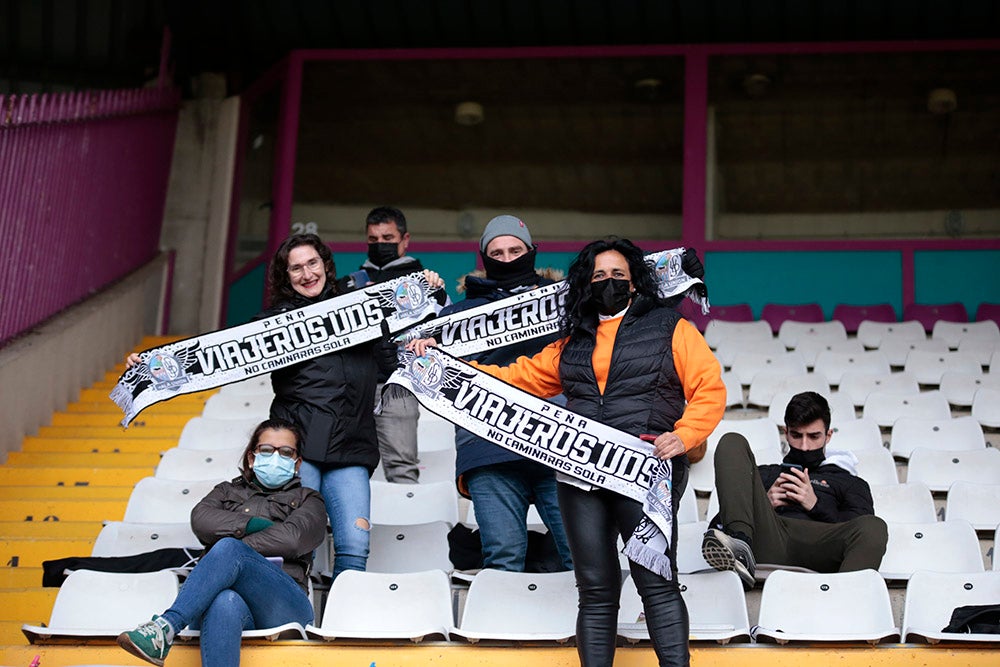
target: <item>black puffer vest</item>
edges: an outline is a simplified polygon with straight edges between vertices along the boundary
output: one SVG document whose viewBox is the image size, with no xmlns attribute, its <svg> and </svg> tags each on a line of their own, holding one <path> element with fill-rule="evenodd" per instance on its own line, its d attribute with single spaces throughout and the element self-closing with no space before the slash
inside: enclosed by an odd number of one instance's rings
<svg viewBox="0 0 1000 667">
<path fill-rule="evenodd" d="M 567 343 L 562 351 L 559 366 L 559 374 L 569 409 L 635 436 L 671 431 L 685 409 L 684 392 L 673 363 L 672 338 L 675 327 L 681 316 L 671 308 L 660 305 L 645 297 L 638 297 L 627 311 L 618 331 L 613 348 L 608 379 L 603 397 L 599 390 L 593 368 L 592 357 L 596 341 L 597 317 L 586 323 Z"/>
</svg>

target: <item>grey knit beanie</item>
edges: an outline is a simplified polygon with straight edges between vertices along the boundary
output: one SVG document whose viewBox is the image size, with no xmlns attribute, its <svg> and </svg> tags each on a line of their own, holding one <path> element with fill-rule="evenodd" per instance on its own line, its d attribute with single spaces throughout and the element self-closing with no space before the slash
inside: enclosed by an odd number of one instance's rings
<svg viewBox="0 0 1000 667">
<path fill-rule="evenodd" d="M 532 248 L 532 241 L 530 233 L 525 223 L 516 217 L 509 215 L 501 215 L 494 218 L 487 224 L 481 237 L 480 244 L 481 252 L 485 252 L 487 247 L 492 240 L 501 236 L 513 236 L 521 240 L 525 243 L 529 250 Z"/>
</svg>

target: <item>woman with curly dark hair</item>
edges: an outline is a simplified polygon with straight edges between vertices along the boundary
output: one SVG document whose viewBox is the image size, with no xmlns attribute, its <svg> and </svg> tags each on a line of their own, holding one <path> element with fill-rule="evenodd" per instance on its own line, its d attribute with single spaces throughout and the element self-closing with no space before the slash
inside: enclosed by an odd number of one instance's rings
<svg viewBox="0 0 1000 667">
<path fill-rule="evenodd" d="M 568 291 L 562 325 L 563 337 L 531 358 L 522 357 L 507 367 L 477 365 L 484 371 L 542 398 L 565 393 L 569 410 L 636 436 L 652 436 L 655 456 L 672 460 L 672 505 L 677 508 L 688 478 L 687 451 L 705 440 L 723 416 L 726 395 L 719 364 L 697 329 L 657 296 L 656 280 L 640 249 L 626 239 L 611 237 L 587 244 L 570 265 L 568 273 Z M 575 568 L 579 599 L 576 640 L 581 663 L 587 667 L 613 665 L 621 579 L 616 543 L 620 536 L 626 543 L 644 515 L 641 502 L 560 474 L 558 489 L 559 502 Z M 647 628 L 661 665 L 688 665 L 688 615 L 676 579 L 677 522 L 674 513 L 669 553 L 671 578 L 664 577 L 630 560 L 630 569 L 644 605 Z M 433 338 L 410 344 L 415 353 L 422 354 Z"/>
</svg>

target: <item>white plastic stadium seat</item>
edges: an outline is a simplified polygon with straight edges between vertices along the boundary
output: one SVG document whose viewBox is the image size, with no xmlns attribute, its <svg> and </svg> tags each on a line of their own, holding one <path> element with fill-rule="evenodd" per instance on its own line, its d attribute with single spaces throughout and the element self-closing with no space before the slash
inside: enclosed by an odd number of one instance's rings
<svg viewBox="0 0 1000 667">
<path fill-rule="evenodd" d="M 63 637 L 82 638 L 112 638 L 143 623 L 170 606 L 179 590 L 177 574 L 169 570 L 147 573 L 109 573 L 78 569 L 69 575 L 59 589 L 47 626 L 22 625 L 22 631 L 31 643 L 44 643 L 50 639 Z"/>
<path fill-rule="evenodd" d="M 203 546 L 194 534 L 189 521 L 173 523 L 136 523 L 113 521 L 105 524 L 95 540 L 91 555 L 97 557 L 127 556 L 139 554 L 165 548 L 183 548 L 202 549 Z"/>
<path fill-rule="evenodd" d="M 125 510 L 123 521 L 134 523 L 176 523 L 189 522 L 191 510 L 213 489 L 218 481 L 180 481 L 160 479 L 153 477 L 148 477 L 140 480 L 134 487 Z"/>
<path fill-rule="evenodd" d="M 862 413 L 864 417 L 872 418 L 882 427 L 890 427 L 899 419 L 923 418 L 928 419 L 948 419 L 951 415 L 950 406 L 940 391 L 930 391 L 917 394 L 899 394 L 877 391 L 869 394 L 865 402 Z"/>
<path fill-rule="evenodd" d="M 825 351 L 840 353 L 860 354 L 865 351 L 864 346 L 857 339 L 837 340 L 831 340 L 807 338 L 799 341 L 799 344 L 795 347 L 795 351 L 801 355 L 809 368 L 814 368 L 819 354 Z"/>
<path fill-rule="evenodd" d="M 448 639 L 453 625 L 450 583 L 445 573 L 439 570 L 411 573 L 382 573 L 348 570 L 340 574 L 330 588 L 320 626 L 308 625 L 305 630 L 309 637 L 329 641 L 340 639 L 408 639 L 416 643 L 428 638 Z"/>
<path fill-rule="evenodd" d="M 747 322 L 737 322 L 712 319 L 707 323 L 704 335 L 706 341 L 712 349 L 717 349 L 723 341 L 731 339 L 742 339 L 767 340 L 774 339 L 770 326 L 766 321 L 758 320 Z"/>
<path fill-rule="evenodd" d="M 1000 428 L 1000 389 L 996 389 L 989 387 L 978 389 L 974 395 L 971 414 L 981 425 L 991 428 Z M 1000 373 L 1000 369 L 991 371 L 994 374 Z"/>
<path fill-rule="evenodd" d="M 165 452 L 156 468 L 154 476 L 160 479 L 167 479 L 181 481 L 194 481 L 207 480 L 224 481 L 239 476 L 240 459 L 245 447 L 240 447 L 232 449 L 204 450 L 183 449 L 175 447 Z"/>
<path fill-rule="evenodd" d="M 458 499 L 454 482 L 443 482 L 412 484 L 398 484 L 386 482 L 371 481 L 371 520 L 373 524 L 394 525 L 409 525 L 443 521 L 453 527 L 458 521 Z"/>
<path fill-rule="evenodd" d="M 858 458 L 857 469 L 857 475 L 872 485 L 885 485 L 898 484 L 899 480 L 894 459 L 889 451 L 883 448 L 854 450 L 853 454 Z"/>
<path fill-rule="evenodd" d="M 220 393 L 232 394 L 240 396 L 258 396 L 265 395 L 273 397 L 274 394 L 270 374 L 268 373 L 226 385 L 220 388 Z"/>
<path fill-rule="evenodd" d="M 946 492 L 954 481 L 965 481 L 989 484 L 997 483 L 1000 478 L 1000 450 L 990 447 L 965 451 L 943 451 L 920 448 L 912 451 L 907 468 L 907 481 L 922 481 L 934 492 Z"/>
<path fill-rule="evenodd" d="M 855 406 L 862 407 L 870 393 L 877 391 L 888 393 L 905 394 L 916 394 L 920 393 L 919 383 L 910 375 L 902 372 L 896 373 L 871 373 L 863 371 L 846 371 L 842 376 L 838 391 L 839 393 L 847 396 Z"/>
<path fill-rule="evenodd" d="M 516 641 L 552 641 L 563 643 L 575 636 L 578 595 L 573 571 L 538 574 L 483 569 L 477 574 L 471 583 L 459 627 L 453 630 L 451 634 L 475 643 L 482 639 Z"/>
<path fill-rule="evenodd" d="M 916 448 L 934 449 L 940 451 L 961 451 L 985 448 L 986 444 L 982 428 L 976 420 L 970 416 L 953 418 L 941 419 L 921 419 L 915 418 L 896 421 L 892 428 L 890 441 L 891 445 L 890 450 L 895 457 L 908 459 Z"/>
<path fill-rule="evenodd" d="M 913 350 L 907 356 L 904 366 L 904 371 L 914 376 L 920 384 L 939 385 L 943 376 L 946 372 L 981 373 L 981 365 L 976 357 L 970 353 L 954 352 L 945 352 L 941 353 L 922 350 Z"/>
<path fill-rule="evenodd" d="M 1000 523 L 1000 477 L 993 484 L 987 484 L 963 481 L 955 481 L 949 489 L 945 509 L 945 520 L 957 519 L 967 521 L 978 531 L 993 531 Z"/>
<path fill-rule="evenodd" d="M 708 528 L 708 521 L 700 521 L 693 523 L 678 523 L 677 566 L 680 573 L 692 573 L 702 571 L 714 570 L 704 559 L 701 548 L 704 534 Z M 623 569 L 628 569 L 627 560 Z"/>
<path fill-rule="evenodd" d="M 727 394 L 726 401 L 726 408 L 743 405 L 743 388 L 735 374 L 730 371 L 725 371 L 721 376 L 725 386 Z"/>
<path fill-rule="evenodd" d="M 926 339 L 922 340 L 913 340 L 890 338 L 884 341 L 879 349 L 886 357 L 892 367 L 904 366 L 907 358 L 913 352 L 919 351 L 943 354 L 948 352 L 948 347 L 943 341 Z"/>
<path fill-rule="evenodd" d="M 449 573 L 454 569 L 449 558 L 448 534 L 451 527 L 442 520 L 433 523 L 404 525 L 385 525 L 373 524 L 371 528 L 369 557 L 367 563 L 367 571 L 389 573 L 416 572 L 437 569 Z"/>
<path fill-rule="evenodd" d="M 712 571 L 698 574 L 682 574 L 678 576 L 678 583 L 688 611 L 690 628 L 689 633 L 690 641 L 712 641 L 724 644 L 734 641 L 747 642 L 750 637 L 749 621 L 743 588 L 738 576 L 732 571 Z M 642 603 L 632 578 L 628 577 L 623 583 L 621 594 L 618 621 L 618 635 L 631 643 L 650 640 L 646 624 L 641 618 L 643 611 Z"/>
<path fill-rule="evenodd" d="M 830 385 L 823 376 L 812 373 L 792 374 L 769 370 L 759 371 L 753 378 L 749 388 L 747 403 L 751 405 L 770 407 L 776 396 L 783 394 L 791 395 L 807 391 L 813 391 L 827 397 L 831 395 Z"/>
<path fill-rule="evenodd" d="M 992 572 L 962 573 L 945 573 L 922 571 L 915 573 L 907 583 L 903 615 L 903 642 L 914 643 L 924 641 L 934 644 L 941 642 L 1000 642 L 1000 635 L 980 633 L 946 633 L 941 630 L 949 625 L 953 609 L 965 606 L 995 604 L 1000 600 L 1000 573 Z"/>
<path fill-rule="evenodd" d="M 246 447 L 255 428 L 263 419 L 252 418 L 248 419 L 220 419 L 197 416 L 188 420 L 183 429 L 177 447 L 184 449 L 211 450 L 216 449 L 231 449 L 239 447 Z"/>
<path fill-rule="evenodd" d="M 765 370 L 793 375 L 799 375 L 807 373 L 807 368 L 801 356 L 794 352 L 786 352 L 775 354 L 752 352 L 741 352 L 735 358 L 732 365 L 732 371 L 737 377 L 742 385 L 749 386 L 754 376 L 759 372 Z"/>
<path fill-rule="evenodd" d="M 883 579 L 874 570 L 834 573 L 808 573 L 777 570 L 768 575 L 761 596 L 757 642 L 774 642 L 783 644 L 792 641 L 864 641 L 874 644 L 884 641 L 896 641 L 900 631 L 895 627 L 888 589 Z"/>
<path fill-rule="evenodd" d="M 730 368 L 737 357 L 742 354 L 749 353 L 756 353 L 772 355 L 779 355 L 787 352 L 785 345 L 776 339 L 759 339 L 755 338 L 745 339 L 738 338 L 724 340 L 715 351 L 715 355 L 724 368 Z"/>
<path fill-rule="evenodd" d="M 805 340 L 841 341 L 847 339 L 847 332 L 842 322 L 835 320 L 820 322 L 803 322 L 788 320 L 781 323 L 777 338 L 789 348 L 796 349 Z"/>
<path fill-rule="evenodd" d="M 888 360 L 881 351 L 866 351 L 861 353 L 822 351 L 817 355 L 814 366 L 814 373 L 825 377 L 831 385 L 839 385 L 844 374 L 850 371 L 869 373 L 888 374 L 891 369 Z"/>
<path fill-rule="evenodd" d="M 877 423 L 870 419 L 863 418 L 850 421 L 841 421 L 830 426 L 834 433 L 830 444 L 837 449 L 852 451 L 865 450 L 879 450 L 884 448 L 881 431 Z"/>
<path fill-rule="evenodd" d="M 715 485 L 714 470 L 714 454 L 719 439 L 728 432 L 741 433 L 747 438 L 758 464 L 779 462 L 782 458 L 780 437 L 777 427 L 767 418 L 745 420 L 733 419 L 722 419 L 707 441 L 707 450 L 704 459 L 690 468 L 688 485 L 699 493 L 709 493 Z"/>
<path fill-rule="evenodd" d="M 220 392 L 209 397 L 202 412 L 202 416 L 221 419 L 255 419 L 258 423 L 268 418 L 273 396 L 265 395 L 237 395 Z"/>
<path fill-rule="evenodd" d="M 951 322 L 940 320 L 935 323 L 932 332 L 932 339 L 941 339 L 952 349 L 958 348 L 963 340 L 981 340 L 1000 341 L 1000 328 L 993 320 L 987 320 L 972 322 Z"/>
<path fill-rule="evenodd" d="M 958 351 L 971 354 L 980 362 L 981 366 L 989 366 L 992 356 L 1000 350 L 1000 339 L 964 338 L 959 344 Z"/>
<path fill-rule="evenodd" d="M 878 322 L 867 320 L 860 322 L 857 333 L 857 338 L 867 348 L 879 348 L 886 339 L 891 338 L 911 340 L 925 340 L 927 336 L 921 323 L 914 320 L 899 322 Z"/>
<path fill-rule="evenodd" d="M 903 484 L 870 485 L 874 506 L 874 514 L 887 522 L 904 523 L 916 523 L 933 522 L 937 520 L 937 516 L 933 496 L 929 488 L 924 484 L 917 482 L 911 482 Z"/>
<path fill-rule="evenodd" d="M 947 372 L 942 375 L 939 388 L 941 392 L 952 406 L 970 408 L 973 404 L 976 392 L 984 388 L 1000 390 L 1000 373 L 989 374 L 962 372 Z"/>
<path fill-rule="evenodd" d="M 419 453 L 444 450 L 454 453 L 456 447 L 455 440 L 455 425 L 442 419 L 424 419 L 422 416 L 418 422 L 417 437 L 417 444 Z"/>
<path fill-rule="evenodd" d="M 453 482 L 455 478 L 455 450 L 436 449 L 428 451 L 424 450 L 418 451 L 418 460 L 419 480 L 421 484 L 444 482 Z M 384 469 L 380 461 L 372 477 L 372 481 L 386 482 Z"/>
<path fill-rule="evenodd" d="M 984 570 L 983 560 L 975 530 L 968 522 L 959 520 L 917 523 L 903 523 L 887 522 L 888 532 L 888 544 L 879 569 L 880 574 L 887 580 L 908 580 L 916 571 L 927 570 L 942 572 L 980 572 Z"/>
</svg>

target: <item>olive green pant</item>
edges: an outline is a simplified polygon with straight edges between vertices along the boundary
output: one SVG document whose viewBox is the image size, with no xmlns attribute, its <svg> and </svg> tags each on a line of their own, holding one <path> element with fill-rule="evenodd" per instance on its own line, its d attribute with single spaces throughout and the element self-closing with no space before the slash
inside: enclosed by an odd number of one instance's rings
<svg viewBox="0 0 1000 667">
<path fill-rule="evenodd" d="M 822 572 L 851 571 L 866 569 L 878 569 L 887 545 L 887 527 L 882 519 L 873 515 L 860 516 L 845 522 L 833 523 L 780 517 L 771 506 L 761 479 L 754 456 L 745 437 L 736 433 L 728 433 L 721 438 L 715 453 L 715 480 L 720 509 L 719 519 L 727 533 L 742 532 L 751 538 L 754 556 L 757 562 L 802 567 Z"/>
</svg>

